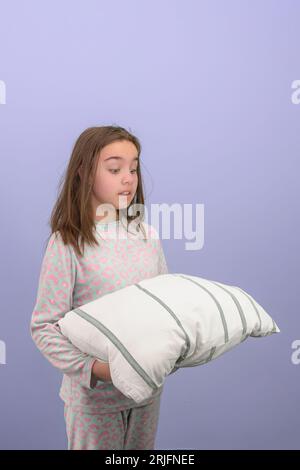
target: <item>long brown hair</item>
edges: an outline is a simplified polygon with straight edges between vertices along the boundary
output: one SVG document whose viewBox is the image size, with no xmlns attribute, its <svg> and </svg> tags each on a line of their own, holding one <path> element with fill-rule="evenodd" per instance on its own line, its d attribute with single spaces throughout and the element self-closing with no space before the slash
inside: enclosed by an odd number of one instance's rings
<svg viewBox="0 0 300 470">
<path fill-rule="evenodd" d="M 126 216 L 128 224 L 136 218 L 143 220 L 144 214 L 144 196 L 142 178 L 140 167 L 140 161 L 141 145 L 139 139 L 123 127 L 115 126 L 100 126 L 88 128 L 81 133 L 74 145 L 68 165 L 59 183 L 59 194 L 52 211 L 49 224 L 51 228 L 50 238 L 53 233 L 59 231 L 64 243 L 72 245 L 78 256 L 83 256 L 84 248 L 84 243 L 90 245 L 99 245 L 93 233 L 95 225 L 94 214 L 92 213 L 91 200 L 92 188 L 97 166 L 98 156 L 103 147 L 113 142 L 125 140 L 132 142 L 135 146 L 138 152 L 138 166 L 137 170 L 138 180 L 138 184 L 135 196 L 128 207 Z M 128 211 L 132 204 L 141 204 L 138 208 L 141 212 L 137 215 L 129 215 Z M 146 237 L 144 227 L 138 221 L 137 226 L 137 230 L 142 229 L 145 241 Z M 79 176 L 79 168 L 83 172 Z M 118 216 L 120 211 L 116 209 Z"/>
</svg>

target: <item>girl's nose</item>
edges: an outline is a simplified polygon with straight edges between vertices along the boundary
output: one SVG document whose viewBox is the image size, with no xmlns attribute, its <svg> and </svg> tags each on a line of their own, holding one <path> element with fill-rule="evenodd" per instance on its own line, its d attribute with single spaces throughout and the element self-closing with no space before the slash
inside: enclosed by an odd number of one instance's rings
<svg viewBox="0 0 300 470">
<path fill-rule="evenodd" d="M 129 182 L 132 183 L 134 179 L 134 175 L 130 173 L 129 173 L 125 175 L 122 180 L 123 183 Z"/>
</svg>

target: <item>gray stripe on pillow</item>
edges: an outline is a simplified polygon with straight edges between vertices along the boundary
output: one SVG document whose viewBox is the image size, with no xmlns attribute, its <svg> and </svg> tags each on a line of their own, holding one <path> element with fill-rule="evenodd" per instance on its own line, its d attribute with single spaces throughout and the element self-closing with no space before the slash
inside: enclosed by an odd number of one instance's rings
<svg viewBox="0 0 300 470">
<path fill-rule="evenodd" d="M 276 327 L 275 322 L 273 318 L 270 319 L 272 319 L 273 327 L 273 328 L 270 334 L 277 332 L 276 331 Z"/>
<path fill-rule="evenodd" d="M 158 302 L 162 305 L 162 307 L 166 309 L 173 317 L 185 335 L 186 344 L 187 344 L 186 350 L 184 354 L 177 359 L 176 364 L 178 364 L 183 360 L 185 359 L 190 349 L 190 340 L 188 335 L 177 316 L 176 315 L 168 305 L 167 305 L 157 296 L 137 283 L 134 285 Z"/>
<path fill-rule="evenodd" d="M 212 347 L 208 356 L 206 359 L 202 359 L 202 360 L 196 363 L 191 364 L 181 365 L 181 368 L 186 367 L 192 367 L 205 364 L 213 359 L 213 356 L 217 348 L 216 349 L 216 346 Z"/>
<path fill-rule="evenodd" d="M 225 342 L 226 344 L 229 340 L 228 333 L 228 329 L 226 320 L 223 309 L 222 308 L 220 304 L 216 298 L 207 288 L 203 286 L 198 282 L 197 282 L 193 279 L 192 279 L 187 276 L 180 274 L 176 274 L 174 275 L 179 276 L 193 283 L 202 289 L 209 294 L 216 304 L 220 314 L 223 326 L 224 332 Z"/>
<path fill-rule="evenodd" d="M 258 316 L 260 322 L 260 326 L 258 332 L 261 332 L 262 326 L 262 321 L 261 316 L 256 306 L 254 301 L 249 294 L 237 286 L 230 286 L 238 289 L 248 297 L 254 308 Z M 273 329 L 262 336 L 267 336 L 272 334 L 276 332 L 276 327 L 274 319 L 271 317 L 270 317 L 272 321 L 273 327 Z"/>
<path fill-rule="evenodd" d="M 152 389 L 155 390 L 159 388 L 130 353 L 114 334 L 104 325 L 98 320 L 87 313 L 81 308 L 77 308 L 72 311 L 74 312 L 87 321 L 92 324 L 98 329 L 107 337 L 109 338 L 112 343 L 116 346 L 133 368 Z"/>
<path fill-rule="evenodd" d="M 237 286 L 231 286 L 231 288 L 235 288 L 237 289 L 247 297 L 251 303 L 258 317 L 259 321 L 259 330 L 257 331 L 261 331 L 262 327 L 262 320 L 258 310 L 253 300 L 249 294 L 248 294 L 242 289 Z"/>
<path fill-rule="evenodd" d="M 216 285 L 222 289 L 229 294 L 236 305 L 237 308 L 240 316 L 243 327 L 242 336 L 243 336 L 246 334 L 247 330 L 247 323 L 245 315 L 241 306 L 238 300 L 234 294 L 233 294 L 227 289 L 224 286 L 217 282 L 213 281 L 208 281 Z"/>
</svg>

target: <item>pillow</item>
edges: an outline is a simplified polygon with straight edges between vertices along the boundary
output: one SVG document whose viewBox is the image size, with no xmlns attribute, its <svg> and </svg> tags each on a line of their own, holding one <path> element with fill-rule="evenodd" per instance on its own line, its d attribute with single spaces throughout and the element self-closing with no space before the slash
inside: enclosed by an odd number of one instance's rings
<svg viewBox="0 0 300 470">
<path fill-rule="evenodd" d="M 126 396 L 139 403 L 149 398 L 157 388 L 161 387 L 166 377 L 181 367 L 190 367 L 204 364 L 216 358 L 251 336 L 260 337 L 280 332 L 279 328 L 271 317 L 248 293 L 236 286 L 232 286 L 199 277 L 177 273 L 169 273 L 156 276 L 106 294 L 67 313 L 58 322 L 62 333 L 80 350 L 109 364 L 113 384 Z"/>
</svg>

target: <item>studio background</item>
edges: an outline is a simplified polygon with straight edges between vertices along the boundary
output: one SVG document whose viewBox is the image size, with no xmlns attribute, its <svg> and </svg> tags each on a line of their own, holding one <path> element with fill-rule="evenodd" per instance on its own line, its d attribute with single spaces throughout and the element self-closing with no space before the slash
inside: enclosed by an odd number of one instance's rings
<svg viewBox="0 0 300 470">
<path fill-rule="evenodd" d="M 0 339 L 6 344 L 6 363 L 0 365 L 0 449 L 67 449 L 62 400 L 58 396 L 62 375 L 40 353 L 30 337 L 30 319 L 34 307 L 43 252 L 48 235 L 50 214 L 57 195 L 58 183 L 69 159 L 74 142 L 85 128 L 96 125 L 121 125 L 136 134 L 143 144 L 141 156 L 147 208 L 153 203 L 204 204 L 204 245 L 200 251 L 185 250 L 186 240 L 162 239 L 170 272 L 188 273 L 240 287 L 253 296 L 277 322 L 282 333 L 265 338 L 250 338 L 238 347 L 204 366 L 183 369 L 166 379 L 155 449 L 300 449 L 299 415 L 300 365 L 292 363 L 292 341 L 300 340 L 299 317 L 299 182 L 300 106 L 292 98 L 292 82 L 300 78 L 299 33 L 300 2 L 295 1 L 247 0 L 167 1 L 70 1 L 0 1 L 0 79 L 5 83 L 6 99 L 0 106 L 1 203 L 1 298 Z"/>
</svg>

